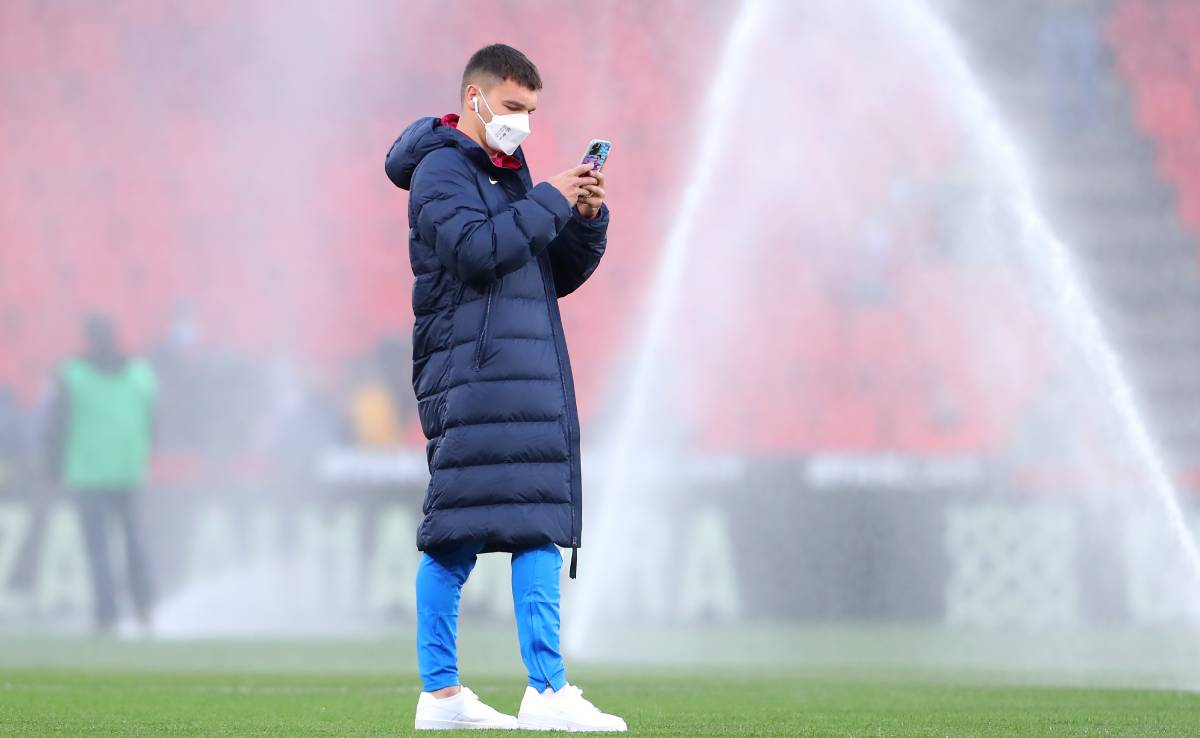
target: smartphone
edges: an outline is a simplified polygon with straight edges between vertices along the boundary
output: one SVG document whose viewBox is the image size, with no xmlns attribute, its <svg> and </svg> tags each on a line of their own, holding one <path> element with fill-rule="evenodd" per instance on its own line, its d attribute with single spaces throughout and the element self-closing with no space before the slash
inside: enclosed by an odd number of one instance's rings
<svg viewBox="0 0 1200 738">
<path fill-rule="evenodd" d="M 610 150 L 612 145 L 610 141 L 602 139 L 593 139 L 588 145 L 584 155 L 579 163 L 583 164 L 592 163 L 595 170 L 601 170 L 606 162 Z"/>
</svg>

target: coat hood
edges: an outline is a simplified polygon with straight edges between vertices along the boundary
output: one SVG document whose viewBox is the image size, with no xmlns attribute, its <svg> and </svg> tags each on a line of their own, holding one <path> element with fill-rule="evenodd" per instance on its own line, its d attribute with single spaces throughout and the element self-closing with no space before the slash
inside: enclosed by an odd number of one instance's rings
<svg viewBox="0 0 1200 738">
<path fill-rule="evenodd" d="M 412 176 L 422 159 L 431 152 L 440 148 L 457 145 L 461 135 L 450 127 L 442 124 L 438 117 L 422 117 L 413 123 L 398 137 L 389 150 L 385 163 L 385 170 L 390 180 L 398 187 L 406 190 L 410 188 Z"/>
<path fill-rule="evenodd" d="M 483 167 L 501 168 L 489 158 L 481 146 L 443 121 L 447 118 L 422 117 L 410 125 L 391 146 L 385 161 L 385 170 L 390 180 L 399 188 L 409 190 L 414 172 L 424 157 L 433 151 L 448 146 L 457 146 Z M 523 168 L 525 160 L 523 150 L 519 147 L 513 154 Z M 447 117 L 457 119 L 456 114 Z"/>
</svg>

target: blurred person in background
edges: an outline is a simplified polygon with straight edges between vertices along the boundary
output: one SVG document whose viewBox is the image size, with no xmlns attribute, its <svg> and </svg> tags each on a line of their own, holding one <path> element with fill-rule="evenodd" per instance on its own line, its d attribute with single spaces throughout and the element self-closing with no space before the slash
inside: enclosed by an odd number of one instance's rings
<svg viewBox="0 0 1200 738">
<path fill-rule="evenodd" d="M 4 386 L 0 386 L 0 491 L 10 485 L 15 475 L 15 470 L 21 451 L 24 422 L 23 415 L 13 392 Z"/>
<path fill-rule="evenodd" d="M 417 419 L 411 384 L 412 359 L 411 354 L 411 338 L 406 335 L 389 335 L 384 337 L 372 353 L 356 364 L 349 392 L 348 409 L 354 441 L 361 446 L 378 449 L 425 443 Z"/>
<path fill-rule="evenodd" d="M 1076 138 L 1093 133 L 1101 111 L 1098 91 L 1104 88 L 1102 74 L 1105 52 L 1098 24 L 1104 5 L 1097 0 L 1054 0 L 1042 7 L 1043 18 L 1038 43 L 1052 122 L 1058 135 L 1069 138 Z"/>
<path fill-rule="evenodd" d="M 274 469 L 283 474 L 288 487 L 295 488 L 312 480 L 315 468 L 314 461 L 323 450 L 337 443 L 340 431 L 337 411 L 319 388 L 316 373 L 310 363 L 282 354 L 266 362 L 260 371 L 259 410 L 252 420 L 250 450 L 267 455 Z"/>
<path fill-rule="evenodd" d="M 534 64 L 519 50 L 497 43 L 475 52 L 465 68 L 459 91 L 460 113 L 418 119 L 391 145 L 385 170 L 394 184 L 409 191 L 410 257 L 414 275 L 413 387 L 425 436 L 431 478 L 417 535 L 421 557 L 416 581 L 418 662 L 424 690 L 419 696 L 415 725 L 417 729 L 508 728 L 625 731 L 624 719 L 601 712 L 567 681 L 559 645 L 561 546 L 572 548 L 572 578 L 581 534 L 579 422 L 568 355 L 557 300 L 578 289 L 597 267 L 605 249 L 608 220 L 603 174 L 588 164 L 574 166 L 534 186 L 521 146 L 543 82 Z M 512 553 L 512 588 L 521 653 L 529 679 L 517 717 L 499 713 L 458 682 L 456 632 L 461 589 L 481 552 Z"/>
<path fill-rule="evenodd" d="M 155 374 L 146 361 L 126 355 L 120 347 L 115 324 L 109 317 L 97 314 L 87 317 L 84 327 L 85 350 L 81 356 L 66 361 L 60 367 L 50 407 L 47 437 L 51 476 L 71 493 L 80 515 L 93 589 L 94 623 L 98 633 L 113 631 L 118 615 L 108 536 L 115 522 L 124 537 L 130 591 L 137 620 L 148 632 L 152 614 L 152 588 L 135 509 L 135 498 L 146 483 L 151 447 L 154 409 L 158 392 Z"/>
<path fill-rule="evenodd" d="M 209 455 L 234 444 L 240 451 L 249 442 L 244 431 L 248 425 L 233 417 L 235 393 L 249 385 L 249 372 L 242 370 L 238 361 L 207 338 L 194 302 L 189 298 L 179 301 L 175 306 L 166 332 L 145 352 L 159 387 L 159 399 L 155 408 L 155 440 L 159 450 L 176 455 L 180 453 Z"/>
<path fill-rule="evenodd" d="M 406 333 L 385 336 L 379 344 L 377 351 L 377 359 L 382 379 L 394 407 L 397 423 L 403 432 L 413 425 L 419 426 L 417 419 L 417 410 L 412 388 L 412 336 Z M 425 439 L 421 439 L 422 446 Z"/>
</svg>

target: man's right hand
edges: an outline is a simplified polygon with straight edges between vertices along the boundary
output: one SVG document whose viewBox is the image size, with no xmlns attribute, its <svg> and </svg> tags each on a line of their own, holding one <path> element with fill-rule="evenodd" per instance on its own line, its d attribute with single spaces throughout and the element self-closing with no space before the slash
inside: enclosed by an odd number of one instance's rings
<svg viewBox="0 0 1200 738">
<path fill-rule="evenodd" d="M 593 163 L 585 163 L 574 167 L 551 177 L 546 180 L 565 197 L 573 208 L 582 197 L 589 195 L 586 186 L 598 184 L 597 179 L 589 174 L 593 168 Z"/>
</svg>

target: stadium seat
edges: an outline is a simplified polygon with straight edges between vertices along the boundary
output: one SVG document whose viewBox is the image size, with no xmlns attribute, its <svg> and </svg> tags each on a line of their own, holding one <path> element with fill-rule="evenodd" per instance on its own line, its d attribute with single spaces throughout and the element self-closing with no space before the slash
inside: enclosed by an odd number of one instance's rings
<svg viewBox="0 0 1200 738">
<path fill-rule="evenodd" d="M 1133 91 L 1136 122 L 1157 145 L 1156 166 L 1164 181 L 1176 189 L 1179 217 L 1185 225 L 1200 233 L 1200 178 L 1197 167 L 1196 143 L 1200 138 L 1200 4 L 1189 0 L 1119 0 L 1114 4 L 1108 27 L 1108 37 L 1114 47 L 1118 68 Z"/>
<path fill-rule="evenodd" d="M 1170 78 L 1145 81 L 1137 91 L 1138 123 L 1145 130 L 1161 138 L 1194 138 L 1200 134 L 1200 116 L 1197 109 L 1195 87 L 1180 78 Z"/>
</svg>

